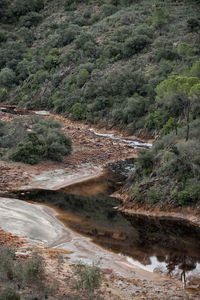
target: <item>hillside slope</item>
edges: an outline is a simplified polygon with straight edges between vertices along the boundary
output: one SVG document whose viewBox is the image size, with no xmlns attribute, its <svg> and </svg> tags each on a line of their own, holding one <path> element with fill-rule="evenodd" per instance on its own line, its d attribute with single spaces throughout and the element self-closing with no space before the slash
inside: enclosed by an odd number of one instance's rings
<svg viewBox="0 0 200 300">
<path fill-rule="evenodd" d="M 200 91 L 200 2 L 196 0 L 185 1 L 113 0 L 86 1 L 70 0 L 41 0 L 2 0 L 0 6 L 0 100 L 31 109 L 50 109 L 57 113 L 63 113 L 75 120 L 85 120 L 92 123 L 107 121 L 135 133 L 161 137 L 151 151 L 142 153 L 135 171 L 130 180 L 128 189 L 134 202 L 177 206 L 198 203 L 200 195 L 199 186 L 200 175 L 199 142 Z"/>
</svg>

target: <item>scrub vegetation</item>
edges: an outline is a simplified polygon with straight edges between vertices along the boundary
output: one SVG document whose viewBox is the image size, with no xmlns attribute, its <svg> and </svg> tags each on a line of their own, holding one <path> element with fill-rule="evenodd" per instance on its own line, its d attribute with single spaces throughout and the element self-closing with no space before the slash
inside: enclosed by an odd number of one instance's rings
<svg viewBox="0 0 200 300">
<path fill-rule="evenodd" d="M 136 169 L 129 182 L 133 191 L 133 202 L 156 204 L 184 205 L 199 202 L 199 172 L 200 168 L 199 153 L 200 83 L 200 5 L 198 0 L 175 1 L 147 0 L 99 0 L 95 1 L 61 0 L 33 0 L 2 0 L 0 6 L 0 100 L 29 109 L 49 109 L 57 113 L 63 113 L 74 120 L 85 120 L 92 123 L 107 121 L 135 133 L 159 138 L 152 150 L 142 152 L 138 160 Z M 52 149 L 48 149 L 46 139 L 35 128 L 34 132 L 26 134 L 22 144 L 17 144 L 17 149 L 10 154 L 10 158 L 30 163 L 36 163 L 39 157 L 61 160 L 62 156 L 69 153 L 69 142 L 58 134 Z M 54 128 L 48 139 L 52 141 L 56 137 Z M 31 146 L 33 139 L 37 150 L 32 153 Z M 29 150 L 30 156 L 26 155 Z"/>
<path fill-rule="evenodd" d="M 48 119 L 38 118 L 26 119 L 16 119 L 12 122 L 0 122 L 0 143 L 1 155 L 4 159 L 8 158 L 14 161 L 19 161 L 30 164 L 37 164 L 40 160 L 49 159 L 59 161 L 61 161 L 63 157 L 70 154 L 72 150 L 72 143 L 70 138 L 64 135 L 61 129 L 61 124 L 53 119 Z"/>
</svg>

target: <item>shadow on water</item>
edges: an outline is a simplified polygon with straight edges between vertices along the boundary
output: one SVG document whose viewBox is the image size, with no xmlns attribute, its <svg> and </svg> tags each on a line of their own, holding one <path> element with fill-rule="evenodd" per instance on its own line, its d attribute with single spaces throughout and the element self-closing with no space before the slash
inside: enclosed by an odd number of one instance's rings
<svg viewBox="0 0 200 300">
<path fill-rule="evenodd" d="M 67 190 L 63 189 L 59 191 L 37 190 L 27 191 L 17 195 L 19 199 L 33 201 L 52 205 L 58 209 L 58 218 L 67 226 L 76 231 L 91 238 L 94 242 L 111 251 L 127 256 L 129 262 L 149 271 L 154 271 L 167 273 L 173 275 L 177 275 L 184 280 L 187 275 L 195 275 L 200 276 L 200 230 L 196 227 L 182 221 L 162 218 L 151 218 L 144 216 L 125 217 L 114 208 L 120 204 L 117 199 L 101 194 L 94 195 L 88 196 L 95 187 L 104 185 L 107 179 L 109 188 L 102 189 L 111 192 L 115 187 L 115 175 L 111 178 L 111 173 L 105 173 L 110 178 L 100 178 L 96 181 L 83 183 L 76 186 L 81 190 L 85 187 L 87 191 L 85 195 L 69 194 Z M 110 169 L 114 172 L 119 173 L 120 165 L 114 166 L 110 165 Z M 118 181 L 122 179 L 123 175 L 122 173 Z"/>
</svg>

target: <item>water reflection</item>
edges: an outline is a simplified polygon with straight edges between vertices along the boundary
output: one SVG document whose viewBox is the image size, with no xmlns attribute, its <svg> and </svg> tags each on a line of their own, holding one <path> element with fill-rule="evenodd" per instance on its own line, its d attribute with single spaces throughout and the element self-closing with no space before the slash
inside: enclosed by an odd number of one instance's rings
<svg viewBox="0 0 200 300">
<path fill-rule="evenodd" d="M 106 196 L 86 197 L 74 195 L 70 195 L 63 192 L 41 191 L 30 191 L 21 196 L 21 198 L 27 199 L 39 202 L 48 203 L 60 208 L 59 213 L 59 219 L 68 226 L 78 232 L 91 237 L 94 242 L 109 250 L 126 256 L 129 263 L 137 265 L 149 271 L 163 272 L 173 276 L 177 276 L 182 279 L 185 285 L 188 275 L 194 274 L 200 276 L 200 229 L 183 222 L 160 218 L 150 218 L 142 216 L 126 217 L 112 208 L 119 204 L 117 200 Z"/>
</svg>

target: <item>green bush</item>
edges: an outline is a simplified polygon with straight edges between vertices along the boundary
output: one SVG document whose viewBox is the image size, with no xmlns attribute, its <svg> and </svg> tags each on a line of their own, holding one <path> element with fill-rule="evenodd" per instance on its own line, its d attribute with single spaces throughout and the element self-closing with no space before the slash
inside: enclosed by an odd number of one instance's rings
<svg viewBox="0 0 200 300">
<path fill-rule="evenodd" d="M 179 192 L 178 193 L 178 201 L 179 205 L 183 205 L 195 203 L 196 201 L 200 199 L 200 187 L 199 185 L 197 186 L 189 186 L 187 187 L 183 190 Z"/>
<path fill-rule="evenodd" d="M 81 264 L 80 264 L 73 266 L 73 272 L 77 279 L 75 280 L 74 289 L 78 291 L 86 292 L 88 294 L 89 292 L 89 295 L 94 294 L 95 290 L 99 289 L 101 285 L 102 279 L 102 273 L 101 269 L 94 265 L 90 267 L 90 266 L 85 265 Z"/>
<path fill-rule="evenodd" d="M 104 4 L 101 9 L 101 14 L 103 17 L 107 17 L 113 14 L 117 11 L 116 6 L 109 4 Z"/>
<path fill-rule="evenodd" d="M 151 204 L 155 204 L 160 201 L 161 196 L 162 195 L 158 194 L 157 190 L 153 187 L 147 192 L 147 196 L 148 200 Z"/>
<path fill-rule="evenodd" d="M 20 161 L 24 163 L 31 164 L 35 164 L 44 156 L 45 150 L 45 144 L 43 140 L 39 139 L 36 133 L 34 132 L 28 132 L 27 136 L 24 142 L 17 145 L 16 149 L 11 152 L 10 156 L 9 156 L 11 160 L 17 161 L 19 162 Z"/>
<path fill-rule="evenodd" d="M 0 73 L 0 86 L 6 87 L 10 87 L 13 83 L 14 84 L 16 80 L 16 76 L 13 70 L 9 68 L 3 68 Z"/>
<path fill-rule="evenodd" d="M 123 121 L 126 123 L 130 123 L 137 120 L 140 117 L 145 114 L 145 102 L 148 102 L 148 100 L 136 94 L 132 97 L 127 99 L 125 107 L 123 111 Z"/>
<path fill-rule="evenodd" d="M 192 65 L 190 73 L 191 73 L 191 76 L 198 77 L 200 78 L 200 60 L 196 60 L 198 61 L 194 62 L 194 64 Z"/>
<path fill-rule="evenodd" d="M 7 39 L 6 33 L 4 31 L 0 31 L 0 44 L 6 41 Z"/>
<path fill-rule="evenodd" d="M 137 168 L 139 168 L 141 170 L 146 170 L 144 169 L 150 170 L 152 169 L 154 160 L 154 156 L 152 152 L 147 150 L 142 150 L 139 154 L 139 155 L 136 162 Z"/>
<path fill-rule="evenodd" d="M 58 46 L 61 47 L 65 46 L 69 44 L 75 39 L 79 32 L 79 27 L 76 25 L 70 25 L 69 27 L 61 31 L 61 32 L 58 39 Z"/>
<path fill-rule="evenodd" d="M 195 52 L 193 48 L 190 44 L 186 43 L 180 43 L 177 48 L 177 51 L 180 56 L 186 56 L 184 57 L 192 56 L 196 53 Z"/>
<path fill-rule="evenodd" d="M 154 13 L 152 19 L 152 23 L 155 27 L 160 29 L 166 24 L 168 20 L 167 19 L 166 13 L 164 8 L 160 7 L 156 7 L 154 11 Z"/>
<path fill-rule="evenodd" d="M 79 73 L 77 77 L 77 83 L 78 87 L 79 87 L 81 88 L 90 77 L 90 76 L 89 72 L 85 69 L 82 69 Z"/>
<path fill-rule="evenodd" d="M 135 54 L 140 52 L 142 50 L 148 45 L 151 43 L 151 40 L 145 35 L 138 34 L 133 37 L 127 39 L 124 44 L 123 54 L 126 58 L 131 56 Z"/>
<path fill-rule="evenodd" d="M 190 32 L 193 32 L 199 29 L 200 27 L 200 23 L 198 19 L 194 18 L 189 18 L 191 19 L 187 20 L 187 27 Z"/>
<path fill-rule="evenodd" d="M 43 15 L 36 12 L 31 12 L 27 14 L 28 15 L 22 16 L 20 18 L 20 22 L 21 26 L 27 27 L 29 28 L 33 26 L 37 26 L 42 20 L 43 19 Z"/>
<path fill-rule="evenodd" d="M 70 110 L 70 111 L 72 114 L 72 118 L 75 120 L 79 120 L 83 119 L 83 111 L 82 104 L 80 103 L 75 103 Z"/>
<path fill-rule="evenodd" d="M 0 102 L 5 101 L 6 100 L 8 96 L 8 92 L 6 88 L 1 88 L 0 91 Z"/>
<path fill-rule="evenodd" d="M 19 161 L 30 164 L 36 164 L 39 160 L 44 159 L 50 159 L 60 161 L 62 160 L 63 156 L 71 154 L 72 148 L 72 143 L 70 138 L 64 135 L 64 133 L 60 130 L 61 126 L 60 123 L 50 119 L 43 119 L 36 122 L 32 127 L 33 131 L 32 132 L 28 132 L 26 138 L 22 142 L 18 143 L 15 149 L 10 151 L 9 158 L 15 161 Z"/>
<path fill-rule="evenodd" d="M 44 63 L 44 67 L 49 70 L 51 70 L 51 69 L 56 67 L 59 63 L 59 57 L 57 56 L 52 55 L 48 55 L 45 59 Z"/>
<path fill-rule="evenodd" d="M 44 261 L 42 257 L 36 252 L 33 254 L 31 259 L 24 262 L 23 267 L 22 273 L 23 277 L 23 281 L 24 285 L 35 285 L 39 286 L 44 283 L 45 278 L 45 274 Z"/>
<path fill-rule="evenodd" d="M 162 137 L 162 135 L 165 135 L 169 133 L 175 129 L 175 122 L 174 118 L 170 117 L 170 118 L 163 127 L 160 133 Z"/>
</svg>

